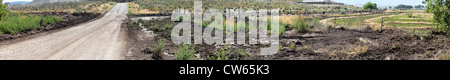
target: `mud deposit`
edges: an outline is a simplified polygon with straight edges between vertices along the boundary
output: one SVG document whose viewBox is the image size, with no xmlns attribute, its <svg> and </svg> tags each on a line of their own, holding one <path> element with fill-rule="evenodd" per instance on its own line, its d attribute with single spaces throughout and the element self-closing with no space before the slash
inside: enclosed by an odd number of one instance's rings
<svg viewBox="0 0 450 80">
<path fill-rule="evenodd" d="M 259 55 L 259 49 L 268 45 L 230 45 L 229 47 L 231 52 L 230 56 L 230 60 L 312 60 L 436 60 L 440 54 L 444 54 L 449 53 L 450 49 L 449 38 L 443 35 L 417 36 L 408 33 L 399 29 L 390 29 L 379 32 L 372 31 L 370 27 L 366 27 L 359 29 L 331 28 L 322 31 L 316 30 L 312 26 L 312 30 L 308 32 L 299 32 L 291 28 L 287 28 L 284 35 L 280 35 L 280 42 L 281 46 L 278 54 L 265 56 Z M 136 21 L 136 23 L 127 25 L 130 39 L 132 40 L 129 45 L 130 49 L 126 59 L 150 60 L 154 60 L 152 51 L 156 48 L 159 39 L 167 39 L 168 41 L 162 52 L 163 54 L 160 59 L 167 60 L 175 60 L 177 56 L 175 56 L 178 46 L 173 44 L 170 39 L 170 29 L 160 31 L 154 30 L 160 27 L 165 27 L 159 24 L 166 24 L 173 25 L 178 22 L 173 22 L 168 19 L 162 19 L 164 20 Z M 216 52 L 222 48 L 224 48 L 224 45 L 209 45 L 204 44 L 200 45 L 195 45 L 196 52 L 194 54 L 199 60 L 209 60 L 208 56 L 212 56 L 214 52 Z M 148 31 L 152 31 L 155 36 L 146 36 L 145 30 L 143 32 L 142 29 L 145 29 Z M 249 56 L 239 55 L 238 50 L 251 53 Z M 140 23 L 140 27 L 136 28 Z"/>
</svg>

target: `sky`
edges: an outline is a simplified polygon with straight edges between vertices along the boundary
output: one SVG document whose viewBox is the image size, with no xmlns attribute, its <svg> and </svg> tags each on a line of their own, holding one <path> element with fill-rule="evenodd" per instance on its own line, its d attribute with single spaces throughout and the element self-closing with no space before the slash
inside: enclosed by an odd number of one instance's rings
<svg viewBox="0 0 450 80">
<path fill-rule="evenodd" d="M 416 5 L 425 5 L 421 2 L 425 0 L 333 0 L 331 1 L 340 2 L 346 4 L 354 5 L 357 6 L 361 6 L 366 3 L 369 2 L 378 3 L 376 4 L 380 7 L 393 6 L 393 7 L 400 4 L 411 5 L 415 6 Z"/>
<path fill-rule="evenodd" d="M 26 1 L 31 2 L 33 0 L 3 0 L 3 4 L 4 2 L 8 2 L 21 1 Z"/>
</svg>

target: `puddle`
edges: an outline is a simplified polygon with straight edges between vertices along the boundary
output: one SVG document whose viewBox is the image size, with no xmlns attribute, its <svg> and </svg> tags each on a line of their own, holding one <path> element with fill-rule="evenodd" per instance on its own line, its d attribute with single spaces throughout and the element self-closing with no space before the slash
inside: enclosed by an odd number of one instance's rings
<svg viewBox="0 0 450 80">
<path fill-rule="evenodd" d="M 152 20 L 159 19 L 160 20 L 166 18 L 170 18 L 170 16 L 149 16 L 145 17 L 142 17 L 130 18 L 130 20 L 135 21 L 140 20 L 138 19 L 147 20 Z"/>
</svg>

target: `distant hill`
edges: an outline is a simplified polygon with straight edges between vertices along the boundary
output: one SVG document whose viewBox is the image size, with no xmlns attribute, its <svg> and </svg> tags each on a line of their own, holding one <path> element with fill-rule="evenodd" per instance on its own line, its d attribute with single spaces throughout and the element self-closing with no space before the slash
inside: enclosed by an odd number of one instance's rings
<svg viewBox="0 0 450 80">
<path fill-rule="evenodd" d="M 24 5 L 29 3 L 31 2 L 25 1 L 13 1 L 15 2 L 10 2 L 10 5 Z"/>
<path fill-rule="evenodd" d="M 84 0 L 32 0 L 34 1 L 30 2 L 31 5 L 38 4 L 48 3 L 61 2 L 73 2 L 86 1 Z"/>
</svg>

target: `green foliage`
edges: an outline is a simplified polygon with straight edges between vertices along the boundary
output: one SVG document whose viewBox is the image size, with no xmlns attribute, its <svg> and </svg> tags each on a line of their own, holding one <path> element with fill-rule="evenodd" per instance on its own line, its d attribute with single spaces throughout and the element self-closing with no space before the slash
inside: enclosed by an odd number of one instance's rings
<svg viewBox="0 0 450 80">
<path fill-rule="evenodd" d="M 281 25 L 283 26 L 279 26 L 279 35 L 283 35 L 285 31 L 285 26 Z"/>
<path fill-rule="evenodd" d="M 0 21 L 2 21 L 5 16 L 8 15 L 8 10 L 4 8 L 6 8 L 6 5 L 2 4 L 0 4 Z M 2 1 L 4 0 L 0 0 L 0 3 L 4 2 Z"/>
<path fill-rule="evenodd" d="M 294 42 L 292 42 L 289 47 L 289 49 L 294 50 L 296 49 L 296 46 Z"/>
<path fill-rule="evenodd" d="M 192 54 L 196 52 L 195 49 L 196 48 L 192 45 L 188 44 L 183 44 L 181 45 L 180 45 L 175 55 L 176 55 L 176 59 L 179 60 L 194 60 L 196 59 L 194 55 Z"/>
<path fill-rule="evenodd" d="M 229 58 L 231 55 L 231 51 L 228 46 L 228 43 L 227 45 L 226 43 L 225 48 L 222 48 L 216 52 L 214 52 L 214 56 L 209 56 L 208 58 L 211 60 L 227 60 L 231 59 Z"/>
<path fill-rule="evenodd" d="M 374 10 L 378 9 L 377 6 L 377 5 L 378 4 L 369 2 L 367 3 L 363 6 L 364 9 L 369 10 Z"/>
<path fill-rule="evenodd" d="M 319 26 L 321 25 L 320 20 L 321 19 L 313 18 L 310 24 L 310 25 Z"/>
<path fill-rule="evenodd" d="M 62 18 L 61 18 L 57 16 L 45 16 L 47 17 L 43 17 L 43 20 L 42 25 L 52 24 L 57 23 L 62 21 Z"/>
<path fill-rule="evenodd" d="M 154 52 L 157 54 L 160 54 L 165 47 L 165 46 L 167 42 L 167 40 L 165 39 L 159 39 L 158 44 Z"/>
<path fill-rule="evenodd" d="M 13 34 L 24 31 L 35 30 L 43 25 L 52 24 L 57 23 L 62 21 L 62 19 L 56 16 L 25 16 L 19 15 L 21 16 L 16 16 L 8 15 L 10 16 L 6 16 L 0 23 L 0 31 L 3 33 L 9 34 Z M 13 13 L 16 14 L 18 13 Z"/>
<path fill-rule="evenodd" d="M 250 59 L 249 56 L 250 58 L 250 53 L 248 52 L 244 52 L 243 50 L 239 49 L 238 48 L 239 57 L 238 55 L 237 60 L 250 60 Z"/>
<path fill-rule="evenodd" d="M 446 0 L 426 0 L 422 3 L 427 4 L 426 9 L 427 7 L 426 12 L 435 14 L 434 15 L 434 19 L 436 23 L 439 23 L 439 27 L 438 30 L 441 31 L 446 32 L 450 31 L 449 27 L 450 25 L 450 14 L 449 10 L 450 2 Z"/>
<path fill-rule="evenodd" d="M 278 49 L 279 51 L 283 49 L 282 45 L 279 45 Z"/>
<path fill-rule="evenodd" d="M 128 22 L 128 27 L 129 27 L 133 30 L 140 30 L 142 28 L 139 27 L 137 22 L 135 21 L 132 21 Z"/>
<path fill-rule="evenodd" d="M 296 27 L 294 28 L 300 32 L 306 32 L 310 30 L 307 23 L 305 21 L 303 17 L 299 17 L 299 18 L 300 19 L 296 20 L 295 21 L 292 25 L 294 26 L 292 27 Z"/>
</svg>

